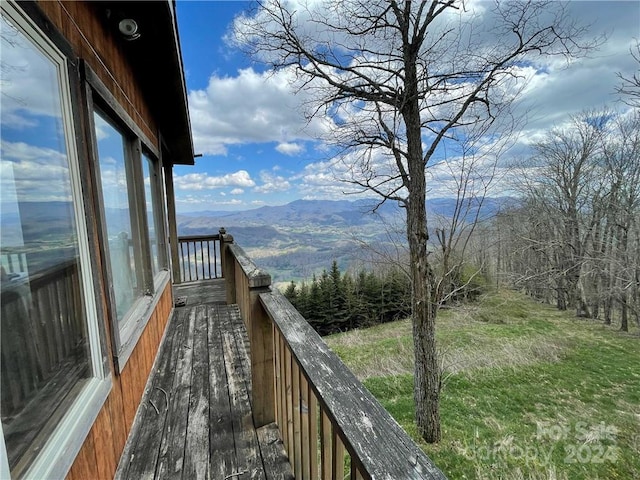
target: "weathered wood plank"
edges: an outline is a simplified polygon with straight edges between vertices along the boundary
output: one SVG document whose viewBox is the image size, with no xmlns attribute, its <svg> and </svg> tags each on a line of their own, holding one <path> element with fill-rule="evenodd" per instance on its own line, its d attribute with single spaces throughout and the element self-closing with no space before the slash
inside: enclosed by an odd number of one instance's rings
<svg viewBox="0 0 640 480">
<path fill-rule="evenodd" d="M 441 479 L 446 478 L 424 453 L 326 344 L 279 291 L 260 294 L 261 302 L 286 340 L 293 356 L 306 376 L 323 408 L 329 415 L 333 424 L 339 431 L 349 451 L 356 456 L 366 473 L 375 478 L 414 479 Z"/>
<path fill-rule="evenodd" d="M 294 449 L 295 442 L 293 422 L 293 402 L 292 395 L 293 397 L 292 382 L 292 359 L 290 350 L 285 343 L 285 380 L 286 402 L 286 427 L 287 431 L 286 438 L 286 443 L 285 443 L 290 461 L 294 462 L 295 448 Z"/>
<path fill-rule="evenodd" d="M 301 452 L 302 474 L 302 478 L 307 479 L 311 478 L 310 455 L 310 447 L 312 442 L 310 438 L 309 395 L 309 386 L 304 375 L 300 375 L 300 409 L 301 431 Z"/>
<path fill-rule="evenodd" d="M 226 307 L 210 306 L 208 310 L 209 314 L 208 342 L 209 352 L 209 376 L 210 430 L 209 435 L 210 479 L 223 479 L 238 472 L 233 436 L 232 416 L 226 370 L 224 360 L 220 324 L 220 311 Z"/>
<path fill-rule="evenodd" d="M 229 245 L 229 250 L 235 257 L 236 261 L 242 272 L 248 281 L 248 287 L 253 288 L 267 286 L 271 285 L 271 276 L 266 272 L 258 268 L 253 261 L 244 251 L 239 245 L 234 243 Z"/>
<path fill-rule="evenodd" d="M 313 480 L 317 480 L 319 477 L 318 452 L 319 443 L 318 428 L 319 417 L 318 412 L 318 403 L 313 391 L 309 388 L 309 438 L 310 466 L 311 473 L 310 478 Z"/>
<path fill-rule="evenodd" d="M 237 354 L 243 374 L 243 379 L 247 390 L 249 394 L 249 400 L 251 404 L 251 392 L 252 388 L 251 379 L 251 362 L 249 354 L 250 346 L 249 340 L 241 315 L 238 305 L 230 305 L 225 307 L 228 312 L 231 326 L 230 329 L 236 342 Z"/>
<path fill-rule="evenodd" d="M 188 420 L 186 436 L 185 454 L 182 478 L 186 480 L 203 480 L 208 478 L 209 462 L 209 381 L 208 324 L 207 317 L 208 311 L 206 306 L 202 305 L 195 308 L 195 324 L 193 348 L 193 358 L 191 372 L 191 388 L 188 409 Z"/>
<path fill-rule="evenodd" d="M 280 430 L 285 447 L 285 449 L 288 449 L 289 442 L 288 438 L 287 407 L 286 376 L 286 351 L 285 342 L 282 335 L 278 334 L 279 344 L 279 349 L 281 353 L 280 366 L 281 386 L 280 397 L 281 419 L 279 425 Z"/>
<path fill-rule="evenodd" d="M 203 305 L 176 309 L 169 326 L 144 397 L 144 406 L 139 410 L 135 428 L 129 441 L 120 466 L 116 475 L 117 479 L 209 478 L 214 479 L 236 478 L 243 479 L 291 479 L 291 469 L 286 475 L 286 458 L 276 437 L 266 433 L 266 444 L 260 444 L 253 424 L 250 400 L 250 366 L 247 351 L 247 334 L 237 307 L 208 303 Z M 265 466 L 275 470 L 265 472 Z"/>
<path fill-rule="evenodd" d="M 171 394 L 170 405 L 167 420 L 167 426 L 162 441 L 156 474 L 158 478 L 178 478 L 182 474 L 188 417 L 185 407 L 189 402 L 191 374 L 191 368 L 193 356 L 193 347 L 195 324 L 195 310 L 187 311 L 188 322 L 185 318 L 186 329 L 183 335 L 176 367 L 174 382 Z"/>
<path fill-rule="evenodd" d="M 170 320 L 165 339 L 158 353 L 158 357 L 153 370 L 150 374 L 151 380 L 148 384 L 135 420 L 126 448 L 123 453 L 116 477 L 120 479 L 129 478 L 150 478 L 154 477 L 168 409 L 169 398 L 173 386 L 175 367 L 181 343 L 181 338 L 186 320 L 186 315 L 176 313 Z"/>
<path fill-rule="evenodd" d="M 275 387 L 276 417 L 275 423 L 278 425 L 282 425 L 282 409 L 281 392 L 282 388 L 281 365 L 282 360 L 280 346 L 280 335 L 274 325 L 273 327 L 274 359 L 275 381 Z"/>
<path fill-rule="evenodd" d="M 332 464 L 331 468 L 332 476 L 331 475 L 332 480 L 343 480 L 344 476 L 344 471 L 345 451 L 344 446 L 342 441 L 334 428 L 332 431 Z"/>
<path fill-rule="evenodd" d="M 296 362 L 293 362 L 292 367 L 292 393 L 293 421 L 294 443 L 294 472 L 296 480 L 300 480 L 303 478 L 302 469 L 302 453 L 301 408 L 300 401 L 301 397 L 300 384 L 300 373 L 299 368 Z"/>
<path fill-rule="evenodd" d="M 234 439 L 238 464 L 237 467 L 239 472 L 246 472 L 248 479 L 265 479 L 265 475 L 253 422 L 248 393 L 243 376 L 242 363 L 240 359 L 236 339 L 231 327 L 231 311 L 227 309 L 221 312 L 220 319 L 222 341 L 231 407 L 234 414 L 232 420 Z"/>
<path fill-rule="evenodd" d="M 276 424 L 273 423 L 256 429 L 257 436 L 265 469 L 267 480 L 292 480 L 294 476 L 290 465 Z"/>
<path fill-rule="evenodd" d="M 332 480 L 332 469 L 331 467 L 333 463 L 332 437 L 332 429 L 331 422 L 327 416 L 325 411 L 321 407 L 320 412 L 320 438 L 321 450 L 320 454 L 321 474 L 322 480 Z"/>
<path fill-rule="evenodd" d="M 143 406 L 138 412 L 134 428 L 131 433 L 131 439 L 123 455 L 123 459 L 129 458 L 129 462 L 121 462 L 117 478 L 126 478 L 137 479 L 154 478 L 169 408 L 170 397 L 174 381 L 176 364 L 179 354 L 185 328 L 188 324 L 188 318 L 184 311 L 174 315 L 170 322 L 164 342 L 161 346 L 156 364 L 151 374 L 153 378 L 149 388 L 143 398 Z"/>
</svg>

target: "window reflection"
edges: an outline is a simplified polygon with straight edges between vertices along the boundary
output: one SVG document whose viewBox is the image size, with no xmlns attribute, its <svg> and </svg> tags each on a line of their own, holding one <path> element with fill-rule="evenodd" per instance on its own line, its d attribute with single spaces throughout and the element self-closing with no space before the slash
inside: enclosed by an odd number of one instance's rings
<svg viewBox="0 0 640 480">
<path fill-rule="evenodd" d="M 142 167 L 145 189 L 145 197 L 148 225 L 148 232 L 151 251 L 151 256 L 152 270 L 154 277 L 159 271 L 161 266 L 161 261 L 159 257 L 160 253 L 160 249 L 158 243 L 158 233 L 160 232 L 159 223 L 161 221 L 159 215 L 159 209 L 157 203 L 157 198 L 154 194 L 154 190 L 157 190 L 156 162 L 147 155 L 142 155 Z"/>
<path fill-rule="evenodd" d="M 1 367 L 0 410 L 11 475 L 19 475 L 27 469 L 91 373 L 75 210 L 66 141 L 74 136 L 65 127 L 62 105 L 60 77 L 63 73 L 59 64 L 43 52 L 2 14 L 0 28 L 2 53 L 0 79 L 2 90 L 0 165 L 0 231 Z"/>
<path fill-rule="evenodd" d="M 118 321 L 122 321 L 135 302 L 141 295 L 136 266 L 135 250 L 133 241 L 131 216 L 133 207 L 132 195 L 129 189 L 127 180 L 129 176 L 126 158 L 126 139 L 102 114 L 95 112 L 94 117 L 99 158 L 104 210 L 107 231 L 109 255 Z"/>
</svg>

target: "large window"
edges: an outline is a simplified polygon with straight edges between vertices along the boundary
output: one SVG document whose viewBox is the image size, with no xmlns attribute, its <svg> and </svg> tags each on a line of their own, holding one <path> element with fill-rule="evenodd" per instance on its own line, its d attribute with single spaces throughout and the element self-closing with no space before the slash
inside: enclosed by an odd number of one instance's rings
<svg viewBox="0 0 640 480">
<path fill-rule="evenodd" d="M 74 139 L 66 62 L 61 53 L 10 4 L 2 1 L 1 32 L 1 84 L 2 88 L 0 186 L 0 298 L 1 302 L 0 397 L 3 443 L 0 471 L 9 469 L 12 477 L 27 476 L 37 478 L 64 475 L 70 464 L 69 452 L 77 451 L 110 387 L 103 368 L 91 279 L 92 275 Z"/>
<path fill-rule="evenodd" d="M 122 322 L 136 300 L 142 296 L 142 258 L 136 258 L 135 240 L 132 227 L 132 217 L 135 207 L 135 196 L 131 194 L 127 178 L 132 177 L 131 164 L 126 160 L 128 147 L 126 137 L 101 114 L 96 112 L 94 115 L 102 186 L 104 214 L 113 287 L 118 321 Z"/>
<path fill-rule="evenodd" d="M 150 151 L 154 149 L 123 111 L 114 111 L 111 107 L 114 103 L 113 98 L 103 98 L 107 93 L 98 86 L 94 98 L 93 120 L 99 179 L 102 192 L 103 241 L 108 258 L 107 279 L 111 289 L 112 315 L 117 324 L 113 331 L 113 342 L 119 366 L 123 368 L 139 337 L 152 311 L 154 303 L 169 279 L 162 204 L 161 173 L 158 160 Z"/>
</svg>

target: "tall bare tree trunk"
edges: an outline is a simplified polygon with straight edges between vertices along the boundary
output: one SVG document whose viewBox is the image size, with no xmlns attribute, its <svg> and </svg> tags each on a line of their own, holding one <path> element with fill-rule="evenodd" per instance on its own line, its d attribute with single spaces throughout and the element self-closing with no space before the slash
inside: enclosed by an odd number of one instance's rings
<svg viewBox="0 0 640 480">
<path fill-rule="evenodd" d="M 413 333 L 415 362 L 414 381 L 414 399 L 416 406 L 416 421 L 420 435 L 428 442 L 438 442 L 441 438 L 439 406 L 440 384 L 440 375 L 435 341 L 435 329 L 436 307 L 431 300 L 432 292 L 432 276 L 427 257 L 427 237 L 424 201 L 410 203 L 407 213 L 408 233 L 413 284 L 412 295 Z"/>
<path fill-rule="evenodd" d="M 430 443 L 438 442 L 441 438 L 440 415 L 439 411 L 440 377 L 435 335 L 435 323 L 437 312 L 437 306 L 434 301 L 433 276 L 427 255 L 428 230 L 426 211 L 426 183 L 420 123 L 420 110 L 418 102 L 418 87 L 415 57 L 417 51 L 409 45 L 405 45 L 406 96 L 404 106 L 401 112 L 405 122 L 407 138 L 407 158 L 410 181 L 409 196 L 407 204 L 407 236 L 411 261 L 412 291 L 412 314 L 415 364 L 414 371 L 414 396 L 417 426 L 419 433 L 424 440 Z"/>
</svg>

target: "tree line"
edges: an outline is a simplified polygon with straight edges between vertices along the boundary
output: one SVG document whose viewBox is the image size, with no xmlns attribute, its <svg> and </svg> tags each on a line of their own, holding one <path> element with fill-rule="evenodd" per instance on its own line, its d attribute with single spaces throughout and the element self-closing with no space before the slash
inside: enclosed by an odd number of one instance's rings
<svg viewBox="0 0 640 480">
<path fill-rule="evenodd" d="M 325 270 L 318 276 L 314 275 L 310 282 L 303 282 L 299 285 L 292 281 L 288 286 L 284 293 L 289 300 L 319 334 L 324 335 L 404 318 L 410 316 L 410 279 L 397 267 L 380 272 L 361 270 L 354 275 L 347 273 L 342 274 L 335 259 L 329 271 Z"/>
<path fill-rule="evenodd" d="M 607 111 L 587 112 L 573 118 L 570 123 L 550 130 L 542 140 L 535 144 L 533 156 L 522 170 L 518 187 L 521 194 L 520 205 L 497 215 L 494 234 L 498 240 L 496 253 L 500 274 L 510 285 L 522 289 L 534 297 L 556 305 L 561 310 L 573 309 L 578 316 L 602 319 L 605 324 L 618 323 L 622 331 L 628 331 L 630 318 L 640 327 L 640 111 L 636 108 L 624 114 L 614 114 Z"/>
<path fill-rule="evenodd" d="M 411 313 L 411 285 L 410 278 L 401 266 L 388 266 L 384 269 L 370 270 L 362 268 L 353 273 L 348 272 L 342 273 L 335 259 L 329 271 L 325 270 L 318 276 L 314 275 L 311 281 L 298 284 L 291 280 L 284 293 L 291 303 L 320 335 L 325 335 L 397 320 L 409 317 Z M 483 275 L 477 273 L 477 269 L 461 269 L 452 279 L 451 290 L 455 290 L 455 294 L 451 295 L 447 303 L 456 303 L 475 299 L 486 288 L 487 280 Z"/>
</svg>

